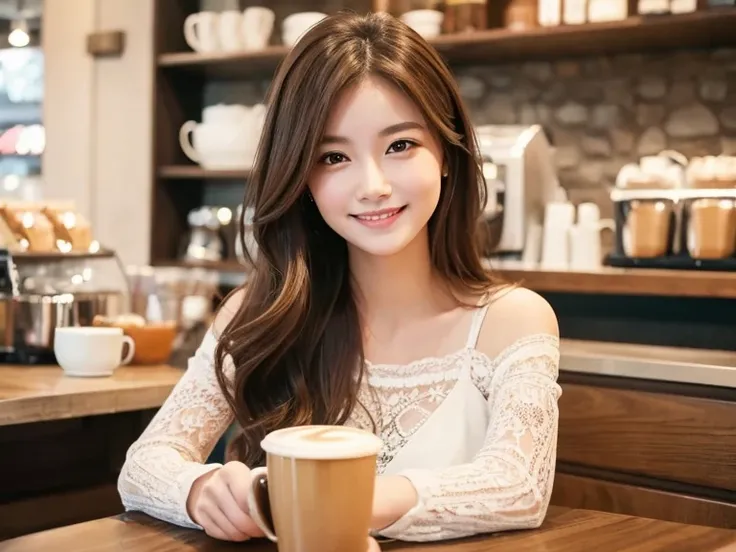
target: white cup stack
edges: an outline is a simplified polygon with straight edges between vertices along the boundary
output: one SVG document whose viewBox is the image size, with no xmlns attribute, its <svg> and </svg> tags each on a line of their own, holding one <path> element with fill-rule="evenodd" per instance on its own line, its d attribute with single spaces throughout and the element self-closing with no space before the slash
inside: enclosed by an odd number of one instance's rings
<svg viewBox="0 0 736 552">
<path fill-rule="evenodd" d="M 263 49 L 268 45 L 274 27 L 275 15 L 273 11 L 264 7 L 250 7 L 243 11 L 231 10 L 220 12 L 204 11 L 191 14 L 184 20 L 184 36 L 187 43 L 193 50 L 199 53 L 205 53 L 255 51 Z"/>
</svg>

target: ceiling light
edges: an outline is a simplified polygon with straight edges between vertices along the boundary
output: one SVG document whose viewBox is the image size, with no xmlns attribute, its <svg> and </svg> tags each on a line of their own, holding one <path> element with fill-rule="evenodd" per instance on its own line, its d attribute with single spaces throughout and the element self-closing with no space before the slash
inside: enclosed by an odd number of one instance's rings
<svg viewBox="0 0 736 552">
<path fill-rule="evenodd" d="M 30 42 L 27 21 L 24 19 L 13 21 L 11 26 L 12 30 L 8 36 L 8 41 L 11 46 L 20 48 L 27 46 Z"/>
</svg>

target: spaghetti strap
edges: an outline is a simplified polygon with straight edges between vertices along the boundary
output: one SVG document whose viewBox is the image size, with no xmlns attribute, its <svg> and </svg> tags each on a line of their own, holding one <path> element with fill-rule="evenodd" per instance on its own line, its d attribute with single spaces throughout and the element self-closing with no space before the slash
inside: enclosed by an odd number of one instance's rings
<svg viewBox="0 0 736 552">
<path fill-rule="evenodd" d="M 473 317 L 466 345 L 466 348 L 475 348 L 479 337 L 480 331 L 488 309 L 490 305 L 486 304 L 485 306 L 479 308 L 473 313 Z"/>
</svg>

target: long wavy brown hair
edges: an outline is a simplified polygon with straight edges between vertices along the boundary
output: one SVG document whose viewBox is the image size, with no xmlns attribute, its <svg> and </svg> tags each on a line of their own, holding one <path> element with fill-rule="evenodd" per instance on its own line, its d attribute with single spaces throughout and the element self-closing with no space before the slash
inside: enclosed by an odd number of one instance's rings
<svg viewBox="0 0 736 552">
<path fill-rule="evenodd" d="M 318 148 L 332 106 L 342 91 L 369 76 L 379 76 L 396 85 L 416 103 L 430 127 L 442 141 L 448 176 L 443 182 L 438 207 L 427 225 L 434 269 L 459 297 L 480 297 L 497 285 L 481 264 L 478 222 L 487 197 L 472 126 L 451 73 L 437 52 L 423 39 L 403 23 L 389 15 L 341 13 L 324 19 L 303 36 L 279 67 L 267 97 L 268 110 L 254 168 L 245 189 L 244 210 L 253 209 L 252 232 L 258 247 L 238 311 L 222 332 L 215 356 L 218 380 L 236 416 L 241 432 L 230 446 L 230 452 L 250 466 L 263 464 L 264 456 L 259 441 L 270 431 L 284 427 L 308 424 L 343 424 L 356 406 L 364 362 L 360 323 L 351 283 L 346 242 L 328 227 L 307 194 L 307 181 L 318 155 Z M 234 379 L 227 378 L 223 369 L 226 355 L 231 355 L 236 369 Z"/>
</svg>

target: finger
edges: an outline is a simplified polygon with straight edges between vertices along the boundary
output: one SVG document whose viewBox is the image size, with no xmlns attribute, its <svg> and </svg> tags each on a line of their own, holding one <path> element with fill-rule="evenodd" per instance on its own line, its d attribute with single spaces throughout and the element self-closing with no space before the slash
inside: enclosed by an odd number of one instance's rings
<svg viewBox="0 0 736 552">
<path fill-rule="evenodd" d="M 200 513 L 199 517 L 200 519 L 199 523 L 202 527 L 207 535 L 213 538 L 221 540 L 229 540 L 226 534 L 214 523 L 209 515 L 205 513 Z"/>
<path fill-rule="evenodd" d="M 245 513 L 249 513 L 248 498 L 250 491 L 252 476 L 250 470 L 243 464 L 239 462 L 231 462 L 226 465 L 227 469 L 223 471 L 223 480 L 229 489 L 239 509 Z"/>
<path fill-rule="evenodd" d="M 368 552 L 380 552 L 380 548 L 376 540 L 371 537 L 369 537 L 368 542 Z"/>
<path fill-rule="evenodd" d="M 237 503 L 235 498 L 229 490 L 219 501 L 219 508 L 224 516 L 228 519 L 235 528 L 242 533 L 251 537 L 260 537 L 265 536 L 263 532 L 251 518 L 247 513 L 243 511 Z"/>
<path fill-rule="evenodd" d="M 250 536 L 236 528 L 218 506 L 215 512 L 210 513 L 210 520 L 216 525 L 221 532 L 225 534 L 228 540 L 237 542 L 241 542 L 250 539 Z"/>
</svg>

